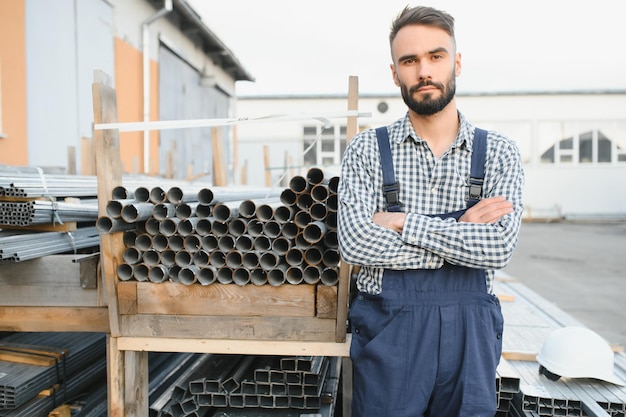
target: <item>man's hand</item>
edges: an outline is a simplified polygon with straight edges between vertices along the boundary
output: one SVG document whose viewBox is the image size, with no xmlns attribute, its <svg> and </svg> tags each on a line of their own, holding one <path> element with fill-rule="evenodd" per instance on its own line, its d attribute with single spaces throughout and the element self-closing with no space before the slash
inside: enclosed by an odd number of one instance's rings
<svg viewBox="0 0 626 417">
<path fill-rule="evenodd" d="M 373 215 L 373 222 L 376 224 L 385 228 L 390 229 L 399 233 L 402 233 L 406 217 L 406 213 L 396 212 L 378 212 Z"/>
<path fill-rule="evenodd" d="M 504 197 L 493 197 L 480 200 L 477 204 L 467 210 L 458 221 L 484 224 L 494 223 L 501 219 L 505 215 L 513 212 L 513 204 L 505 199 Z"/>
</svg>

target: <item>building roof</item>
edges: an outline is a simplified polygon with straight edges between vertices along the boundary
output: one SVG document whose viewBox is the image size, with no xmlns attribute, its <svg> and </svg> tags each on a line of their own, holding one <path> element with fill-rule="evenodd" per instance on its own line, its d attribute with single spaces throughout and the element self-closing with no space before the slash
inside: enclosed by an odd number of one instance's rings
<svg viewBox="0 0 626 417">
<path fill-rule="evenodd" d="M 173 11 L 167 14 L 166 18 L 175 25 L 187 36 L 200 46 L 204 53 L 212 59 L 216 65 L 220 67 L 237 81 L 255 81 L 255 78 L 247 71 L 234 54 L 203 22 L 200 16 L 186 0 L 173 0 Z M 163 6 L 163 0 L 146 0 L 158 10 Z"/>
</svg>

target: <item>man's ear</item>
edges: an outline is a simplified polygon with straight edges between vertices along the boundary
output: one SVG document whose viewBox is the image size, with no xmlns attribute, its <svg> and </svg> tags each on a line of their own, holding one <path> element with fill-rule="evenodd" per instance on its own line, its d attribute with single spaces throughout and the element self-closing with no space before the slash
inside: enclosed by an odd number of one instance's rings
<svg viewBox="0 0 626 417">
<path fill-rule="evenodd" d="M 400 85 L 400 83 L 398 78 L 397 73 L 395 69 L 395 65 L 394 64 L 390 64 L 390 68 L 392 73 L 392 75 L 395 85 L 399 87 Z"/>
<path fill-rule="evenodd" d="M 456 55 L 455 60 L 455 74 L 457 77 L 460 76 L 462 67 L 461 60 L 461 54 L 459 51 Z"/>
</svg>

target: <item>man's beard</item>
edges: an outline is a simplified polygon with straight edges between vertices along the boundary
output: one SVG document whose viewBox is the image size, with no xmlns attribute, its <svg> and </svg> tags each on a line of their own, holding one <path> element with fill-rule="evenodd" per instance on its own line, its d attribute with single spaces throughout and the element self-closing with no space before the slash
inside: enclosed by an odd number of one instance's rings
<svg viewBox="0 0 626 417">
<path fill-rule="evenodd" d="M 455 96 L 456 84 L 454 75 L 451 76 L 445 86 L 441 83 L 437 83 L 427 80 L 419 83 L 409 89 L 405 84 L 401 84 L 401 91 L 402 97 L 405 103 L 411 110 L 420 115 L 429 116 L 439 112 L 445 108 L 452 100 Z M 419 101 L 413 98 L 415 91 L 425 86 L 433 86 L 439 89 L 442 93 L 441 97 L 434 99 L 432 97 L 432 93 L 425 94 L 423 99 Z"/>
</svg>

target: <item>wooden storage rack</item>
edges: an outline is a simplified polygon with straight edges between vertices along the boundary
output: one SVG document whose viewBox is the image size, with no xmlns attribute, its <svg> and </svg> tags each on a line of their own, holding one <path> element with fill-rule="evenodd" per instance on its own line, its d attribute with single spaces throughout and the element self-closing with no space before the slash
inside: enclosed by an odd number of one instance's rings
<svg viewBox="0 0 626 417">
<path fill-rule="evenodd" d="M 275 287 L 265 289 L 230 285 L 190 286 L 174 283 L 161 284 L 121 282 L 117 279 L 116 268 L 122 261 L 123 245 L 123 231 L 101 235 L 101 263 L 107 298 L 110 333 L 107 342 L 109 417 L 148 416 L 148 352 L 154 351 L 239 354 L 302 355 L 347 357 L 349 353 L 349 338 L 346 334 L 350 270 L 347 264 L 340 265 L 338 286 L 326 288 L 306 285 Z M 104 213 L 114 187 L 121 184 L 121 166 L 119 150 L 119 133 L 116 129 L 94 130 L 95 151 L 98 156 L 97 168 L 99 213 Z M 116 93 L 107 75 L 96 71 L 93 87 L 94 124 L 117 123 L 117 104 Z M 350 77 L 349 84 L 348 110 L 357 110 L 357 77 Z M 347 138 L 356 135 L 356 116 L 348 116 Z"/>
</svg>

